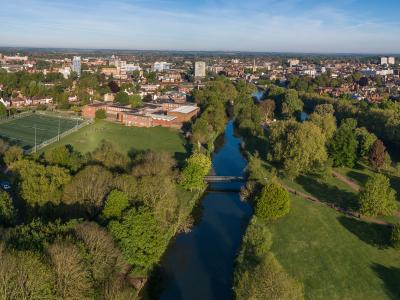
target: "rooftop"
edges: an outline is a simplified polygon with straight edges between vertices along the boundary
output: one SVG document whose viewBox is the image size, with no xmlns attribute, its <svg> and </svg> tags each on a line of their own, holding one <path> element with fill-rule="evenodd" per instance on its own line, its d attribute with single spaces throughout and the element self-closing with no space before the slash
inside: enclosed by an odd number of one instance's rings
<svg viewBox="0 0 400 300">
<path fill-rule="evenodd" d="M 184 105 L 186 106 L 181 106 L 170 111 L 173 112 L 174 112 L 186 114 L 190 113 L 198 109 L 198 107 L 196 106 L 192 106 Z"/>
</svg>

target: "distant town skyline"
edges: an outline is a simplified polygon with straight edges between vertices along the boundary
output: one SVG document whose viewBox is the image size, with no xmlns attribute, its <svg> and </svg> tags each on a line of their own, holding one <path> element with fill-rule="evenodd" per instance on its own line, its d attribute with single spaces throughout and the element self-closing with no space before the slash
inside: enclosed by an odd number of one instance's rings
<svg viewBox="0 0 400 300">
<path fill-rule="evenodd" d="M 37 0 L 27 1 L 2 1 L 2 25 L 0 29 L 0 47 L 45 47 L 68 48 L 157 50 L 220 51 L 338 53 L 400 53 L 400 21 L 398 21 L 399 2 L 394 0 L 383 1 L 361 0 L 344 1 L 290 0 L 241 1 L 233 0 L 180 1 L 176 0 L 125 0 L 109 1 L 79 0 L 61 1 Z"/>
</svg>

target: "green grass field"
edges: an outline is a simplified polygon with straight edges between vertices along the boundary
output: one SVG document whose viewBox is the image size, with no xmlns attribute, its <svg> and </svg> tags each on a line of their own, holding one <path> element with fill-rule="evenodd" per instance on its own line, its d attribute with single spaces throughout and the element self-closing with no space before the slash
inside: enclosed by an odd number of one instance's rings
<svg viewBox="0 0 400 300">
<path fill-rule="evenodd" d="M 46 150 L 62 145 L 70 144 L 77 150 L 83 153 L 92 151 L 99 146 L 102 140 L 106 140 L 115 144 L 119 150 L 126 153 L 133 149 L 138 150 L 145 150 L 149 149 L 166 151 L 175 154 L 178 159 L 186 154 L 185 142 L 178 130 L 159 127 L 149 128 L 128 127 L 104 121 L 98 121 L 93 124 L 85 127 L 78 131 L 71 134 L 64 138 L 59 142 L 53 144 L 43 149 Z"/>
<path fill-rule="evenodd" d="M 51 116 L 45 115 L 33 114 L 20 118 L 2 122 L 0 124 L 0 137 L 10 142 L 10 143 L 18 145 L 25 149 L 29 149 L 35 145 L 35 127 L 36 129 L 36 144 L 39 144 L 58 135 L 59 129 L 61 134 L 62 133 L 76 126 L 80 121 L 63 117 Z"/>
<path fill-rule="evenodd" d="M 303 282 L 307 299 L 400 299 L 400 251 L 394 249 L 388 244 L 390 229 L 382 225 L 371 224 L 348 218 L 327 207 L 292 196 L 292 208 L 290 214 L 282 219 L 270 225 L 273 235 L 273 251 L 281 263 L 292 276 Z"/>
</svg>

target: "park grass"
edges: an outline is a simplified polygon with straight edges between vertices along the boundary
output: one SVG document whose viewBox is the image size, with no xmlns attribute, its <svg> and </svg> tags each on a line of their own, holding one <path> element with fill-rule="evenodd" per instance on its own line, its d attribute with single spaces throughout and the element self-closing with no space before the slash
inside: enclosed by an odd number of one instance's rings
<svg viewBox="0 0 400 300">
<path fill-rule="evenodd" d="M 304 284 L 306 299 L 400 299 L 400 251 L 393 249 L 389 244 L 390 229 L 382 225 L 368 223 L 347 217 L 323 205 L 292 196 L 292 209 L 288 215 L 270 225 L 273 236 L 273 243 L 272 250 L 280 262 L 289 274 Z"/>
<path fill-rule="evenodd" d="M 115 144 L 119 151 L 126 153 L 133 150 L 147 150 L 166 151 L 175 155 L 178 160 L 186 154 L 185 141 L 178 130 L 159 127 L 149 128 L 129 127 L 105 121 L 96 121 L 95 123 L 85 127 L 80 130 L 45 148 L 44 150 L 51 149 L 63 145 L 72 145 L 74 149 L 84 153 L 91 152 L 99 146 L 102 140 L 105 140 Z"/>
<path fill-rule="evenodd" d="M 76 119 L 67 118 L 56 115 L 52 116 L 40 114 L 32 114 L 19 118 L 1 122 L 0 125 L 0 137 L 12 144 L 16 144 L 24 149 L 32 148 L 35 144 L 35 127 L 36 129 L 36 145 L 57 136 L 58 132 L 62 133 L 74 127 L 79 123 L 83 122 Z"/>
</svg>

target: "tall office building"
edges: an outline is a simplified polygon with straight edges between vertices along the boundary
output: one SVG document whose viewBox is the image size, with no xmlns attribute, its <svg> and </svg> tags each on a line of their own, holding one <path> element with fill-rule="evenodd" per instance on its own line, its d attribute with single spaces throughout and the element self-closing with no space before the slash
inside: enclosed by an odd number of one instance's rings
<svg viewBox="0 0 400 300">
<path fill-rule="evenodd" d="M 206 75 L 206 63 L 201 61 L 197 61 L 196 63 L 195 61 L 195 77 L 200 78 L 204 78 Z"/>
<path fill-rule="evenodd" d="M 78 56 L 74 56 L 73 58 L 72 67 L 72 71 L 76 72 L 78 75 L 79 77 L 81 74 L 81 57 Z"/>
<path fill-rule="evenodd" d="M 388 64 L 390 65 L 394 65 L 395 63 L 395 57 L 388 57 Z"/>
<path fill-rule="evenodd" d="M 380 58 L 381 60 L 381 65 L 387 65 L 388 63 L 388 58 L 386 57 L 382 57 Z"/>
</svg>

